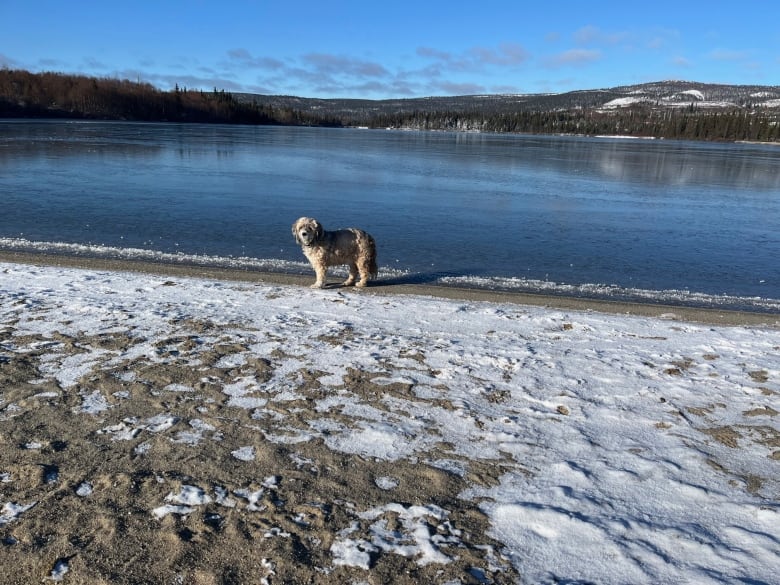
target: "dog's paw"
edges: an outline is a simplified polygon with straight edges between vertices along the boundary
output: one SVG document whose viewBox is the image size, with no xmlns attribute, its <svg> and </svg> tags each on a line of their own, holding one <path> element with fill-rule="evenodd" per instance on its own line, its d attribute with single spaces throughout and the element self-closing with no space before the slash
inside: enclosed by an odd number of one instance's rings
<svg viewBox="0 0 780 585">
<path fill-rule="evenodd" d="M 321 289 L 325 287 L 324 283 L 320 283 L 316 282 L 314 284 L 310 285 L 310 288 L 313 289 Z"/>
</svg>

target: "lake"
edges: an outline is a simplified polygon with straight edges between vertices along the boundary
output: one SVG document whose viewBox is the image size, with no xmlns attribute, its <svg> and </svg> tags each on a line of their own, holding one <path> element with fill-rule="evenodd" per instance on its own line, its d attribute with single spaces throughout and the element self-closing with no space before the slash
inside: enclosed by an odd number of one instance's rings
<svg viewBox="0 0 780 585">
<path fill-rule="evenodd" d="M 329 229 L 358 225 L 375 235 L 379 250 L 380 278 L 384 283 L 415 282 L 780 311 L 780 147 L 772 145 L 702 143 L 599 138 L 308 128 L 53 121 L 0 121 L 0 248 L 221 264 L 260 270 L 311 272 L 289 229 L 298 216 L 315 216 Z"/>
</svg>

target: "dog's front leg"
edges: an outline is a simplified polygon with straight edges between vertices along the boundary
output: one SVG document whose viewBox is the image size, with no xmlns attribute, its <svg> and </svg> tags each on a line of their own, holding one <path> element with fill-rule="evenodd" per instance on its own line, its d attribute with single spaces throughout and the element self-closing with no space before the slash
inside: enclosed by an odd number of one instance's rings
<svg viewBox="0 0 780 585">
<path fill-rule="evenodd" d="M 320 288 L 324 288 L 326 276 L 327 268 L 320 266 L 315 267 L 316 279 L 315 283 L 310 286 L 314 289 Z"/>
</svg>

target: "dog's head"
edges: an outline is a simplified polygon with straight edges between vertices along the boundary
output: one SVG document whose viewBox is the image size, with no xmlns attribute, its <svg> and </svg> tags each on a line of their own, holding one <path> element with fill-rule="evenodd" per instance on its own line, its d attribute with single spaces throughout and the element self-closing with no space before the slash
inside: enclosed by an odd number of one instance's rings
<svg viewBox="0 0 780 585">
<path fill-rule="evenodd" d="M 324 231 L 322 225 L 315 219 L 307 217 L 300 217 L 292 226 L 292 232 L 297 243 L 303 246 L 307 246 L 311 245 L 322 237 Z"/>
</svg>

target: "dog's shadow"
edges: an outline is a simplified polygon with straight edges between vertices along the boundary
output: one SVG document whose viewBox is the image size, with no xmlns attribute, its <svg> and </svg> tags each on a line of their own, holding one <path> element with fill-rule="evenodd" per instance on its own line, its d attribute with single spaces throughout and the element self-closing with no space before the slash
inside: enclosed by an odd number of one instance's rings
<svg viewBox="0 0 780 585">
<path fill-rule="evenodd" d="M 467 276 L 467 273 L 460 273 L 443 271 L 437 272 L 424 272 L 411 274 L 407 274 L 386 278 L 382 278 L 372 281 L 370 287 L 400 286 L 398 285 L 442 285 L 446 284 L 440 281 L 444 278 L 454 278 Z"/>
<path fill-rule="evenodd" d="M 367 288 L 375 288 L 408 285 L 432 285 L 445 286 L 448 284 L 440 280 L 444 278 L 451 278 L 466 277 L 474 274 L 463 272 L 440 271 L 438 272 L 426 272 L 400 275 L 391 277 L 384 278 L 380 277 L 369 282 Z M 345 285 L 340 282 L 328 282 L 321 288 L 325 290 L 344 289 L 354 289 L 354 285 Z"/>
</svg>

